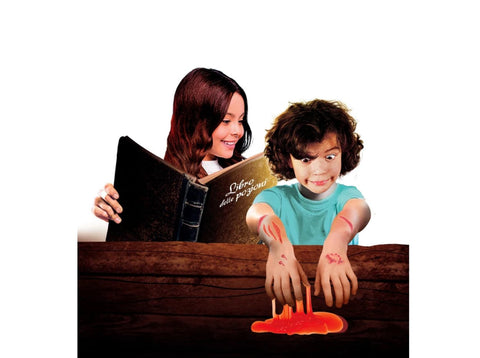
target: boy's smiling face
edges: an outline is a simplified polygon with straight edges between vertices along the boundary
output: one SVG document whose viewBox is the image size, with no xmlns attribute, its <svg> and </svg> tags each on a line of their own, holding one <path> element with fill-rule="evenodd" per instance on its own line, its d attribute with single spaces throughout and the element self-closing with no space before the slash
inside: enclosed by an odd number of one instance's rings
<svg viewBox="0 0 480 358">
<path fill-rule="evenodd" d="M 296 178 L 300 184 L 315 194 L 321 194 L 326 192 L 330 187 L 336 183 L 341 171 L 341 148 L 335 133 L 327 133 L 322 141 L 309 144 L 306 149 L 307 151 L 307 157 L 296 159 L 290 153 L 290 166 L 293 168 Z"/>
</svg>

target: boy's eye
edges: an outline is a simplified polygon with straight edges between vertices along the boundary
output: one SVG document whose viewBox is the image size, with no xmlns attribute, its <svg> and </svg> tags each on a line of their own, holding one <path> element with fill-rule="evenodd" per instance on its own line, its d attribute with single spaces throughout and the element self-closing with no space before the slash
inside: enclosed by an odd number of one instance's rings
<svg viewBox="0 0 480 358">
<path fill-rule="evenodd" d="M 327 155 L 326 158 L 328 160 L 332 160 L 336 158 L 336 154 L 329 154 L 331 155 Z"/>
<path fill-rule="evenodd" d="M 312 160 L 309 158 L 303 158 L 299 160 L 303 163 L 308 163 Z"/>
</svg>

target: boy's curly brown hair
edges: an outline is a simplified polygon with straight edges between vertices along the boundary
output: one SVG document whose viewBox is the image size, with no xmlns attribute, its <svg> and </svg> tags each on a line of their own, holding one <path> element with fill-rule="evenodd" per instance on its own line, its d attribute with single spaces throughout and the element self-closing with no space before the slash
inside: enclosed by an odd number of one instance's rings
<svg viewBox="0 0 480 358">
<path fill-rule="evenodd" d="M 356 120 L 348 114 L 349 110 L 341 101 L 329 101 L 317 99 L 311 101 L 293 103 L 281 114 L 275 120 L 271 129 L 267 131 L 266 139 L 265 155 L 268 159 L 271 170 L 278 179 L 283 180 L 293 179 L 295 175 L 290 165 L 290 154 L 297 159 L 307 158 L 306 147 L 312 143 L 321 142 L 327 133 L 335 133 L 341 148 L 342 164 L 340 175 L 344 175 L 355 168 L 360 160 L 360 152 L 363 148 L 363 142 L 355 131 L 356 127 Z"/>
</svg>

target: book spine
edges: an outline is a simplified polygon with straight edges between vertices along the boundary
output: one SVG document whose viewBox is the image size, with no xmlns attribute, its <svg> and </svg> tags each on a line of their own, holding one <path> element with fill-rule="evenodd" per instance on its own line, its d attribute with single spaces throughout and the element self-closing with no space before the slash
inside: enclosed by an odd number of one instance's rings
<svg viewBox="0 0 480 358">
<path fill-rule="evenodd" d="M 208 188 L 193 182 L 185 178 L 184 182 L 183 199 L 181 202 L 183 203 L 180 207 L 179 221 L 176 238 L 177 241 L 184 241 L 197 242 L 202 216 L 204 209 Z"/>
</svg>

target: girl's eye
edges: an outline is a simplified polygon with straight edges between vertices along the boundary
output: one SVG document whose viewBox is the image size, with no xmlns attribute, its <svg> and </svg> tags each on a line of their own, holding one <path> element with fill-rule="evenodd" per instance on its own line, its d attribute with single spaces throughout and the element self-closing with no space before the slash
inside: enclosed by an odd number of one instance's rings
<svg viewBox="0 0 480 358">
<path fill-rule="evenodd" d="M 233 120 L 225 119 L 222 122 L 222 123 L 227 125 L 231 123 L 232 121 Z M 239 120 L 238 123 L 239 125 L 243 126 L 243 120 Z"/>
<path fill-rule="evenodd" d="M 331 160 L 332 160 L 336 158 L 336 154 L 331 154 L 329 155 L 328 156 L 327 154 L 326 159 L 330 161 Z"/>
<path fill-rule="evenodd" d="M 309 158 L 302 158 L 300 161 L 303 163 L 308 163 L 312 160 Z"/>
</svg>

